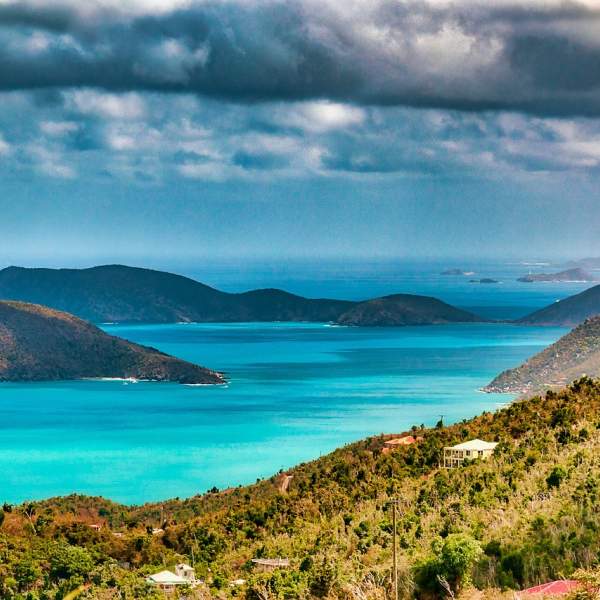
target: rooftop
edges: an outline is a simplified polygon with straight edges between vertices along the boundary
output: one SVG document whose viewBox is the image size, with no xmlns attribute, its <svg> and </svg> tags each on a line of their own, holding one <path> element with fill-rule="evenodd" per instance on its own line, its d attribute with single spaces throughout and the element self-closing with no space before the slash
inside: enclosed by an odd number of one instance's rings
<svg viewBox="0 0 600 600">
<path fill-rule="evenodd" d="M 408 445 L 415 443 L 416 441 L 415 437 L 411 435 L 408 435 L 400 437 L 387 440 L 383 443 L 387 446 L 391 446 Z"/>
<path fill-rule="evenodd" d="M 263 558 L 256 558 L 251 560 L 253 563 L 258 565 L 274 567 L 289 567 L 289 559 L 285 558 L 277 558 L 273 559 Z"/>
<path fill-rule="evenodd" d="M 156 584 L 171 585 L 188 585 L 190 581 L 168 570 L 165 570 L 158 573 L 151 575 L 146 579 L 151 582 Z"/>
<path fill-rule="evenodd" d="M 478 439 L 474 439 L 449 447 L 455 450 L 493 450 L 497 446 L 497 442 L 489 442 Z"/>
<path fill-rule="evenodd" d="M 580 586 L 579 582 L 575 580 L 557 580 L 526 589 L 518 593 L 518 596 L 525 596 L 544 595 L 553 596 L 566 594 L 570 593 Z"/>
</svg>

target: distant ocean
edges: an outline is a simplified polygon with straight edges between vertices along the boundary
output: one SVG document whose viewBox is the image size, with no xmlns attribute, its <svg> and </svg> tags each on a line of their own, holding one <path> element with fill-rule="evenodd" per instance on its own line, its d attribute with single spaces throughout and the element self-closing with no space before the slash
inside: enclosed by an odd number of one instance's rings
<svg viewBox="0 0 600 600">
<path fill-rule="evenodd" d="M 0 385 L 0 500 L 14 502 L 74 492 L 102 495 L 128 504 L 196 494 L 215 486 L 220 488 L 249 483 L 358 439 L 382 432 L 400 432 L 415 424 L 433 425 L 442 415 L 447 424 L 498 407 L 511 400 L 511 396 L 483 394 L 477 390 L 502 370 L 515 365 L 554 341 L 566 331 L 558 328 L 525 328 L 502 323 L 371 329 L 333 327 L 326 324 L 277 323 L 146 326 L 104 326 L 107 331 L 228 373 L 230 384 L 218 387 L 106 381 Z M 363 298 L 397 292 L 429 294 L 490 317 L 510 319 L 590 286 L 583 284 L 522 284 L 513 280 L 530 268 L 516 264 L 461 264 L 395 265 L 388 262 L 357 266 L 338 264 L 313 265 L 311 274 L 293 265 L 222 265 L 177 270 L 228 291 L 275 286 L 314 297 Z M 441 269 L 456 267 L 477 271 L 473 277 L 440 276 Z M 499 284 L 469 284 L 469 278 L 498 278 Z"/>
</svg>

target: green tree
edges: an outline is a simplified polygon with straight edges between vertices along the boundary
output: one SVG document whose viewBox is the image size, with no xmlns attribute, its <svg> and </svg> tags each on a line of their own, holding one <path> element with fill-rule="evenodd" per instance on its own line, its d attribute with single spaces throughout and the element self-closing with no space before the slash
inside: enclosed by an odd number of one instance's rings
<svg viewBox="0 0 600 600">
<path fill-rule="evenodd" d="M 467 534 L 457 533 L 448 535 L 443 541 L 437 539 L 432 546 L 434 556 L 418 567 L 416 581 L 422 588 L 437 589 L 444 583 L 448 584 L 453 591 L 458 591 L 469 581 L 472 567 L 483 554 L 483 550 L 479 542 Z"/>
<path fill-rule="evenodd" d="M 549 488 L 557 488 L 561 486 L 562 481 L 566 478 L 567 474 L 566 470 L 560 465 L 554 467 L 546 479 L 546 483 Z"/>
</svg>

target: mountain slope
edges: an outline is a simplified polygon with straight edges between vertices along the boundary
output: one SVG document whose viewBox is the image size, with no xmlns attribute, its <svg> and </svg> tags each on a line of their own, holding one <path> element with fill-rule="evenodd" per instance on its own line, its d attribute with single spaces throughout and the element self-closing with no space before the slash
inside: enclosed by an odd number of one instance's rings
<svg viewBox="0 0 600 600">
<path fill-rule="evenodd" d="M 498 376 L 484 389 L 489 392 L 505 392 L 522 393 L 540 390 L 549 386 L 560 386 L 571 382 L 584 375 L 595 377 L 600 376 L 600 315 L 587 320 L 544 350 L 531 358 L 519 367 L 505 371 Z"/>
<path fill-rule="evenodd" d="M 162 353 L 152 348 L 141 346 L 107 334 L 96 327 L 72 315 L 38 305 L 15 302 L 0 301 L 0 381 L 23 381 L 64 380 L 101 377 L 130 378 L 189 383 L 224 383 L 223 377 L 217 373 Z"/>
<path fill-rule="evenodd" d="M 57 590 L 72 590 L 83 581 L 91 586 L 80 598 L 159 598 L 156 589 L 144 584 L 148 575 L 182 562 L 193 563 L 198 577 L 207 583 L 195 590 L 199 597 L 220 599 L 377 600 L 390 597 L 393 534 L 391 499 L 399 501 L 397 559 L 401 598 L 447 598 L 437 579 L 440 573 L 457 592 L 462 580 L 454 569 L 461 552 L 445 553 L 443 544 L 462 542 L 479 547 L 464 574 L 478 590 L 491 590 L 490 595 L 471 590 L 459 597 L 512 598 L 513 594 L 500 595 L 498 588 L 513 590 L 572 575 L 575 570 L 595 565 L 600 551 L 600 511 L 596 510 L 600 483 L 600 429 L 600 383 L 584 379 L 559 392 L 515 402 L 499 410 L 449 426 L 416 429 L 422 440 L 386 453 L 386 436 L 377 436 L 345 446 L 325 456 L 249 486 L 218 490 L 188 498 L 127 507 L 99 498 L 74 495 L 12 507 L 7 504 L 2 529 L 6 547 L 0 580 L 0 598 L 58 597 Z M 443 447 L 475 438 L 500 442 L 492 458 L 453 469 L 439 468 Z M 264 573 L 252 566 L 251 558 L 288 558 L 291 567 Z M 282 478 L 292 476 L 283 492 Z M 451 570 L 441 570 L 445 557 Z"/>
<path fill-rule="evenodd" d="M 592 316 L 600 314 L 600 285 L 596 285 L 580 293 L 561 300 L 517 320 L 515 323 L 529 325 L 560 326 L 575 326 Z"/>
<path fill-rule="evenodd" d="M 342 325 L 367 326 L 395 326 L 450 323 L 455 322 L 478 322 L 483 320 L 472 313 L 457 308 L 431 297 L 406 294 L 396 294 L 359 303 L 341 315 L 336 322 Z"/>
<path fill-rule="evenodd" d="M 116 265 L 108 265 L 84 269 L 30 269 L 10 267 L 0 271 L 0 298 L 41 304 L 71 313 L 92 322 L 130 322 L 134 323 L 292 321 L 330 322 L 344 317 L 342 322 L 355 324 L 402 325 L 481 320 L 475 316 L 428 297 L 405 295 L 392 296 L 361 303 L 342 300 L 304 298 L 278 289 L 264 289 L 235 294 L 223 292 L 183 276 L 153 270 Z"/>
<path fill-rule="evenodd" d="M 573 268 L 555 273 L 529 273 L 529 274 L 518 278 L 517 281 L 522 282 L 589 282 L 596 281 L 595 277 L 581 268 Z"/>
<path fill-rule="evenodd" d="M 181 322 L 214 322 L 298 320 L 328 321 L 352 304 L 336 300 L 311 300 L 276 290 L 260 290 L 239 294 L 226 293 L 186 277 L 154 270 L 117 265 L 107 265 L 84 269 L 30 269 L 10 267 L 0 271 L 0 298 L 38 303 L 71 313 L 94 322 L 149 322 L 158 323 Z"/>
</svg>

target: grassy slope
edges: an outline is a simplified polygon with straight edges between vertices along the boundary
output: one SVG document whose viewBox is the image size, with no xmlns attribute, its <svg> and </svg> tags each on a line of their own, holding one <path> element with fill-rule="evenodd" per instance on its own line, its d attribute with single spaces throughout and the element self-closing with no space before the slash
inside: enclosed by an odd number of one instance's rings
<svg viewBox="0 0 600 600">
<path fill-rule="evenodd" d="M 551 386 L 562 386 L 584 375 L 595 377 L 600 376 L 600 316 L 590 318 L 554 343 L 528 360 L 519 367 L 505 371 L 498 376 L 486 387 L 486 391 L 499 392 L 529 393 Z"/>
<path fill-rule="evenodd" d="M 551 304 L 516 321 L 516 323 L 527 325 L 560 326 L 568 326 L 573 327 L 581 323 L 586 319 L 600 314 L 600 285 L 596 285 L 580 293 Z"/>
<path fill-rule="evenodd" d="M 382 454 L 383 438 L 373 438 L 342 448 L 324 458 L 294 468 L 288 494 L 279 493 L 279 476 L 245 488 L 210 493 L 183 501 L 175 500 L 162 504 L 166 520 L 164 536 L 151 536 L 144 528 L 158 525 L 160 505 L 126 508 L 101 499 L 74 497 L 49 500 L 35 505 L 35 535 L 21 508 L 7 515 L 0 538 L 5 583 L 0 596 L 14 599 L 11 590 L 24 589 L 72 589 L 94 574 L 86 598 L 109 598 L 109 590 L 119 589 L 123 598 L 152 597 L 143 588 L 142 574 L 194 557 L 198 573 L 211 582 L 213 597 L 282 598 L 383 598 L 391 561 L 390 515 L 384 504 L 392 495 L 401 498 L 400 537 L 401 588 L 403 595 L 413 594 L 415 567 L 432 556 L 432 542 L 461 531 L 478 540 L 486 550 L 473 569 L 473 581 L 479 587 L 522 587 L 571 573 L 576 567 L 589 567 L 600 553 L 600 515 L 595 508 L 600 490 L 600 384 L 585 379 L 563 392 L 518 402 L 494 414 L 487 414 L 454 426 L 424 431 L 425 440 L 418 445 Z M 501 441 L 496 458 L 455 470 L 440 470 L 437 465 L 442 446 L 475 436 Z M 90 562 L 83 576 L 54 569 L 54 576 L 24 579 L 24 564 L 36 564 L 41 574 L 65 548 L 85 553 Z M 270 575 L 255 574 L 247 568 L 249 558 L 284 556 L 291 558 L 294 569 Z M 116 539 L 107 528 L 97 533 L 81 523 L 102 521 L 126 534 Z M 226 584 L 236 577 L 247 578 L 248 586 L 239 590 Z M 548 476 L 559 466 L 558 487 L 548 483 Z M 129 562 L 131 569 L 111 565 L 110 560 Z"/>
</svg>

